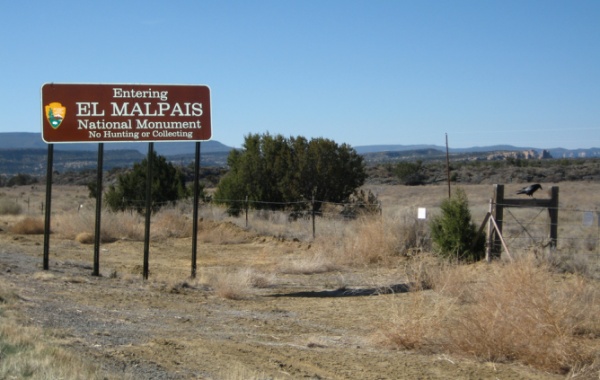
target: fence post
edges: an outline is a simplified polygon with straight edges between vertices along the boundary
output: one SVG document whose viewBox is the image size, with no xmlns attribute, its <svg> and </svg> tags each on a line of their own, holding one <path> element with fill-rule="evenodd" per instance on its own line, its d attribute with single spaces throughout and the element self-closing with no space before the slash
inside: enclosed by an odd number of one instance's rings
<svg viewBox="0 0 600 380">
<path fill-rule="evenodd" d="M 550 204 L 548 208 L 548 211 L 550 219 L 550 246 L 555 249 L 557 245 L 558 225 L 558 211 L 559 201 L 558 203 L 559 188 L 554 185 L 551 189 L 551 197 Z"/>
<path fill-rule="evenodd" d="M 498 232 L 494 233 L 493 244 L 492 248 L 501 246 L 500 234 L 502 234 L 503 226 L 503 219 L 504 197 L 504 185 L 500 184 L 494 184 L 494 199 L 495 205 L 493 214 L 492 214 L 495 220 L 498 227 Z M 493 254 L 497 252 L 496 250 L 492 249 Z"/>
<path fill-rule="evenodd" d="M 245 200 L 245 227 L 248 228 L 248 210 L 249 206 L 248 201 L 248 195 L 246 195 Z"/>
<path fill-rule="evenodd" d="M 558 200 L 559 188 L 555 186 L 551 187 L 550 191 L 551 195 L 551 199 L 513 199 L 504 197 L 504 186 L 497 183 L 494 187 L 494 201 L 496 204 L 494 208 L 494 214 L 496 225 L 496 230 L 494 241 L 494 246 L 498 246 L 498 242 L 502 242 L 503 212 L 503 208 L 508 207 L 540 207 L 547 208 L 550 220 L 549 233 L 551 248 L 556 248 L 557 244 L 558 226 Z"/>
<path fill-rule="evenodd" d="M 312 213 L 311 211 L 312 217 L 312 231 L 313 239 L 314 239 L 316 235 L 315 224 L 315 203 L 314 194 L 312 197 Z"/>
<path fill-rule="evenodd" d="M 492 225 L 491 217 L 493 210 L 493 199 L 490 199 L 489 204 L 489 209 L 488 214 L 490 215 L 490 219 L 488 220 L 487 233 L 486 240 L 487 238 L 486 253 L 486 262 L 490 263 L 491 261 L 491 254 L 493 241 L 492 236 L 492 230 L 493 232 Z"/>
<path fill-rule="evenodd" d="M 600 257 L 600 211 L 598 211 L 596 212 L 597 220 L 598 238 L 596 244 L 596 249 L 599 255 L 599 259 Z"/>
</svg>

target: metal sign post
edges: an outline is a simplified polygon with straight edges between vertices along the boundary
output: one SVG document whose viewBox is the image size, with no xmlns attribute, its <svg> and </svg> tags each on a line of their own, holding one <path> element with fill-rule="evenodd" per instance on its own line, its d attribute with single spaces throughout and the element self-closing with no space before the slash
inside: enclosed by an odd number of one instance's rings
<svg viewBox="0 0 600 380">
<path fill-rule="evenodd" d="M 103 158 L 104 146 L 101 142 L 98 146 L 97 178 L 96 187 L 96 211 L 95 228 L 94 251 L 94 261 L 93 276 L 100 276 L 99 267 L 100 250 L 101 220 L 102 199 L 103 177 Z"/>
<path fill-rule="evenodd" d="M 193 199 L 193 224 L 192 247 L 191 278 L 196 278 L 197 252 L 197 240 L 198 220 L 199 186 L 200 151 L 201 147 L 201 143 L 197 141 L 195 152 L 194 180 Z"/>
<path fill-rule="evenodd" d="M 45 224 L 44 235 L 43 269 L 48 271 L 49 267 L 49 243 L 50 229 L 51 207 L 52 178 L 53 170 L 53 144 L 48 144 L 47 163 L 46 186 Z"/>
</svg>

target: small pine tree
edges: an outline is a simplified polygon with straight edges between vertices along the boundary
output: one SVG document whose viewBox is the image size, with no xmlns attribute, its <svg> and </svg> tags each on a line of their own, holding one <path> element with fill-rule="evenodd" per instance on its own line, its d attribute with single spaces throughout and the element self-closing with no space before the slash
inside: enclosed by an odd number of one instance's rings
<svg viewBox="0 0 600 380">
<path fill-rule="evenodd" d="M 459 261 L 474 262 L 482 259 L 485 254 L 485 238 L 483 234 L 479 234 L 475 225 L 472 220 L 468 205 L 468 201 L 464 190 L 459 188 L 452 197 L 444 200 L 441 205 L 442 214 L 435 217 L 431 220 L 430 225 L 431 236 L 438 255 L 451 259 L 455 258 Z"/>
<path fill-rule="evenodd" d="M 136 163 L 131 171 L 118 176 L 116 185 L 110 185 L 105 195 L 105 201 L 108 207 L 113 211 L 123 211 L 127 209 L 132 209 L 141 213 L 145 210 L 146 187 L 146 180 L 148 163 L 147 158 L 140 163 Z M 185 186 L 185 178 L 181 170 L 177 168 L 164 157 L 155 153 L 151 156 L 152 162 L 152 184 L 151 188 L 152 200 L 152 211 L 155 212 L 164 205 L 170 203 L 174 203 L 181 198 L 187 197 L 189 193 Z"/>
</svg>

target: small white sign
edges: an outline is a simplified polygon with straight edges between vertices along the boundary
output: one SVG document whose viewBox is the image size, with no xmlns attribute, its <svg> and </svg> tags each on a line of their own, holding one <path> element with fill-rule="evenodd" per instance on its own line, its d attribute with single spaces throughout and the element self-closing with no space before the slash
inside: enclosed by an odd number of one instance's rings
<svg viewBox="0 0 600 380">
<path fill-rule="evenodd" d="M 426 219 L 426 208 L 418 208 L 418 219 Z"/>
<path fill-rule="evenodd" d="M 590 211 L 585 211 L 583 214 L 583 225 L 586 226 L 592 226 L 594 221 L 594 213 Z"/>
</svg>

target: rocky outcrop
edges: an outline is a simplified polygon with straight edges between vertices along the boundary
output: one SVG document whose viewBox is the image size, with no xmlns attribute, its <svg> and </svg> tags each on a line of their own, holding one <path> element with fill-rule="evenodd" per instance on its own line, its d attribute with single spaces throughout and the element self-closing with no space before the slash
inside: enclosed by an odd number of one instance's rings
<svg viewBox="0 0 600 380">
<path fill-rule="evenodd" d="M 553 156 L 546 150 L 542 150 L 540 153 L 532 149 L 531 150 L 521 151 L 517 151 L 495 152 L 487 156 L 487 160 L 496 160 L 519 159 L 529 160 L 534 159 L 549 159 Z"/>
</svg>

